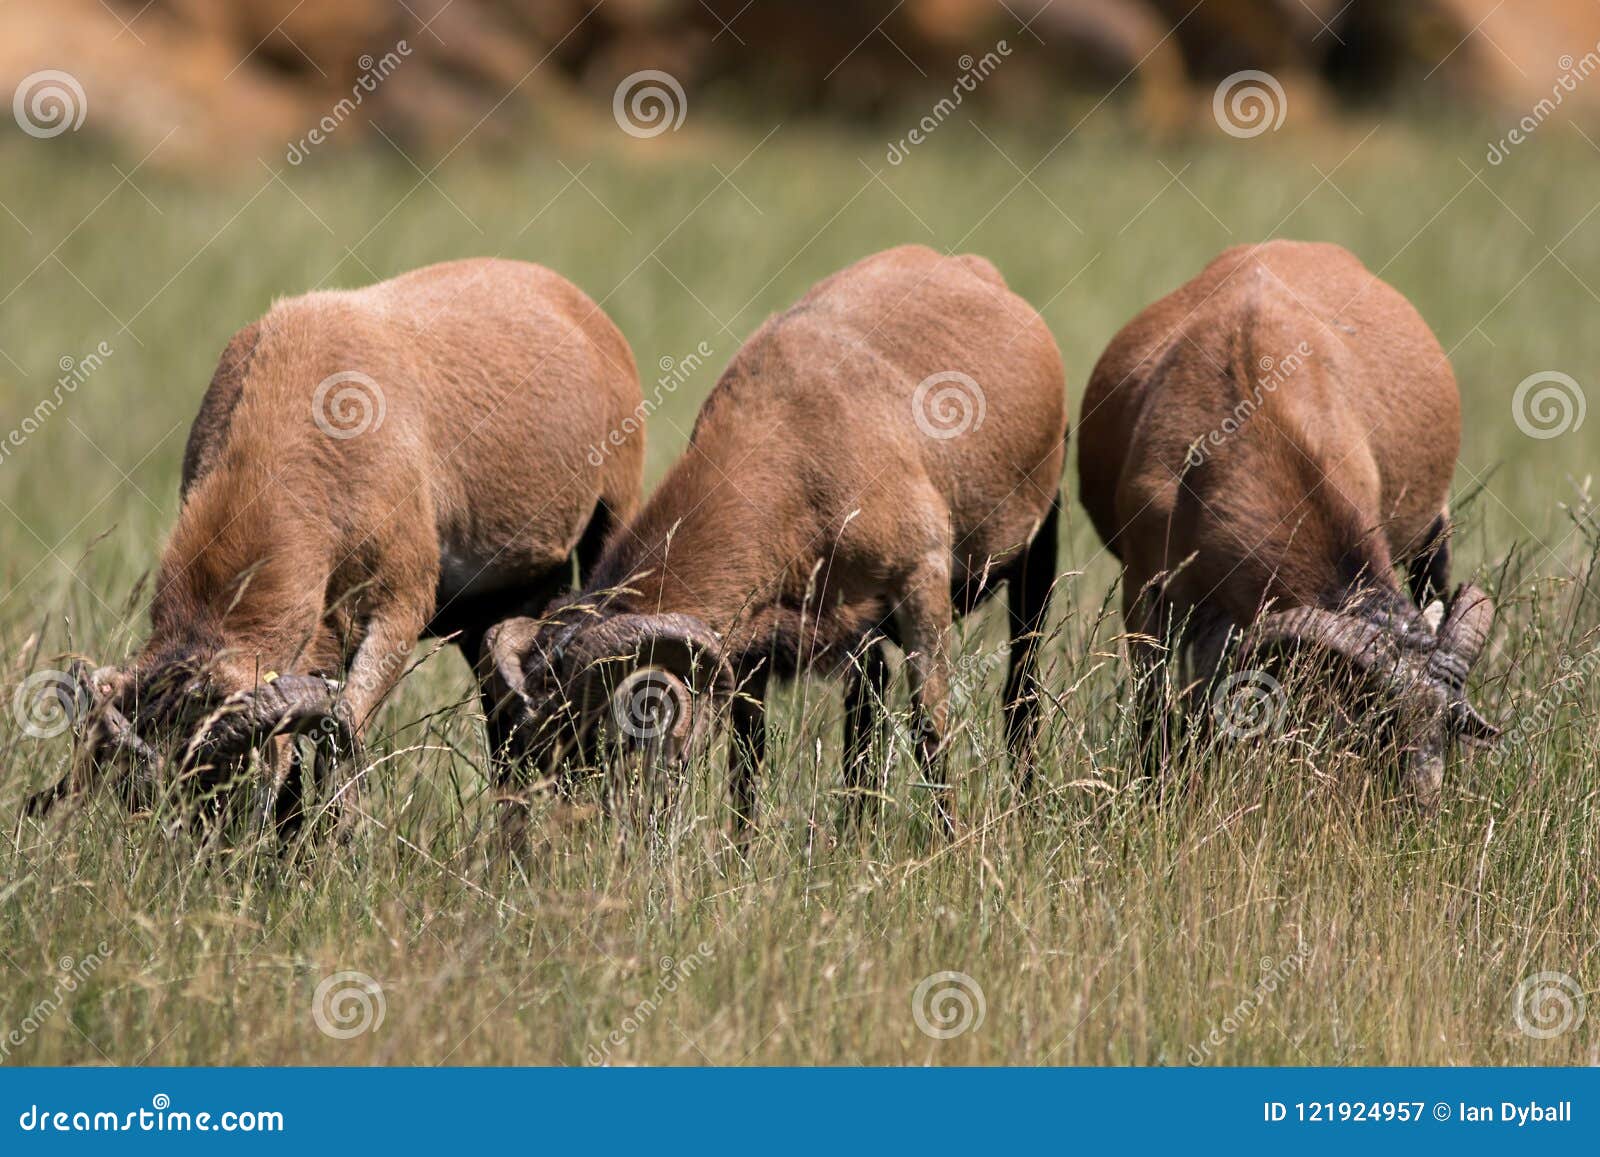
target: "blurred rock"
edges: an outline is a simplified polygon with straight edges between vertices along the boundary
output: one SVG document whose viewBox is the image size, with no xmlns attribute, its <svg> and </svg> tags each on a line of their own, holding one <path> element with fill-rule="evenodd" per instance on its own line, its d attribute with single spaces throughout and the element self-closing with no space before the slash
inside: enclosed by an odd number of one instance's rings
<svg viewBox="0 0 1600 1157">
<path fill-rule="evenodd" d="M 1563 75 L 1574 71 L 1587 57 L 1587 70 L 1569 91 L 1563 86 L 1563 104 L 1573 108 L 1593 110 L 1600 104 L 1600 6 L 1590 0 L 1540 0 L 1536 3 L 1497 4 L 1494 0 L 1440 0 L 1455 24 L 1478 29 L 1473 38 L 1479 42 L 1471 60 L 1452 73 L 1452 79 L 1468 94 L 1510 110 L 1524 110 L 1548 96 Z"/>
<path fill-rule="evenodd" d="M 1266 70 L 1296 94 L 1297 128 L 1312 120 L 1310 110 L 1411 96 L 1517 108 L 1549 95 L 1568 62 L 1600 51 L 1600 4 L 1585 0 L 1501 4 L 1493 0 L 1205 0 L 915 0 L 820 4 L 794 0 L 452 0 L 344 0 L 338 3 L 260 0 L 56 0 L 0 8 L 0 84 L 13 93 L 24 78 L 48 69 L 64 70 L 82 86 L 89 110 L 83 128 L 155 163 L 217 168 L 333 152 L 384 138 L 421 157 L 461 148 L 525 147 L 530 140 L 574 140 L 609 131 L 613 96 L 623 79 L 652 68 L 670 73 L 694 107 L 889 120 L 948 95 L 976 60 L 1004 45 L 1003 60 L 962 96 L 989 116 L 1037 121 L 1040 104 L 1074 92 L 1095 101 L 1111 91 L 1150 132 L 1168 134 L 1207 124 L 1218 82 L 1244 69 Z M 1566 96 L 1567 109 L 1600 106 L 1600 86 L 1584 82 Z"/>
</svg>

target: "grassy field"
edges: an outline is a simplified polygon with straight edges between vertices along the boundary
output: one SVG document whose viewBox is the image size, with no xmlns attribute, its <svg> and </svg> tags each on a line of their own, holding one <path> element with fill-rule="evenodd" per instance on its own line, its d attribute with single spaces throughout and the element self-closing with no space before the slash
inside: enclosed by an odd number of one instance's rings
<svg viewBox="0 0 1600 1157">
<path fill-rule="evenodd" d="M 1412 298 L 1450 352 L 1466 399 L 1455 578 L 1478 576 L 1502 609 L 1475 691 L 1484 712 L 1516 729 L 1503 757 L 1453 765 L 1439 816 L 1423 821 L 1387 803 L 1372 770 L 1315 742 L 1313 727 L 1204 757 L 1201 791 L 1171 807 L 1154 808 L 1135 778 L 1115 567 L 1072 505 L 1049 643 L 1044 806 L 1014 814 L 998 725 L 1003 625 L 987 612 L 961 627 L 954 766 L 969 833 L 953 845 L 933 840 L 901 728 L 890 801 L 867 839 L 837 840 L 839 691 L 808 681 L 782 691 L 761 805 L 767 822 L 746 863 L 728 853 L 721 755 L 694 770 L 681 830 L 662 846 L 619 851 L 610 821 L 550 810 L 526 864 L 494 858 L 481 726 L 465 665 L 451 648 L 422 663 L 381 716 L 361 831 L 291 864 L 259 845 L 213 852 L 100 798 L 41 822 L 14 817 L 67 756 L 68 738 L 33 739 L 8 710 L 0 743 L 0 1048 L 7 1063 L 784 1063 L 995 1064 L 1597 1063 L 1600 1009 L 1575 1025 L 1560 1005 L 1600 986 L 1600 600 L 1594 491 L 1600 414 L 1554 438 L 1529 437 L 1512 412 L 1516 385 L 1542 370 L 1569 373 L 1599 406 L 1600 226 L 1591 145 L 1557 123 L 1496 168 L 1481 161 L 1490 130 L 1393 122 L 1160 149 L 1090 125 L 1062 145 L 950 123 L 896 167 L 883 161 L 886 139 L 785 126 L 768 136 L 702 134 L 503 164 L 454 156 L 427 180 L 398 154 L 246 169 L 220 184 L 198 185 L 58 140 L 13 139 L 0 150 L 0 426 L 18 430 L 44 397 L 61 403 L 0 458 L 0 659 L 7 689 L 73 650 L 120 660 L 144 630 L 141 584 L 174 517 L 182 439 L 223 343 L 278 295 L 366 282 L 438 259 L 490 253 L 545 262 L 590 291 L 629 337 L 646 380 L 705 341 L 716 352 L 651 421 L 647 482 L 672 461 L 717 370 L 758 323 L 831 269 L 905 240 L 986 254 L 1043 313 L 1064 350 L 1073 409 L 1095 357 L 1120 324 L 1228 245 L 1277 235 L 1340 241 Z"/>
</svg>

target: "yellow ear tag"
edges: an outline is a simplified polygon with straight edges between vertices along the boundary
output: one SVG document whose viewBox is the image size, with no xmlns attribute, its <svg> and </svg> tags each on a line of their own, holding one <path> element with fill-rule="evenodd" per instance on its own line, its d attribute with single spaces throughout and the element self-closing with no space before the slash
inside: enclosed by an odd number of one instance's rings
<svg viewBox="0 0 1600 1157">
<path fill-rule="evenodd" d="M 263 677 L 263 682 L 270 684 L 279 677 L 277 672 L 273 671 L 267 671 Z"/>
</svg>

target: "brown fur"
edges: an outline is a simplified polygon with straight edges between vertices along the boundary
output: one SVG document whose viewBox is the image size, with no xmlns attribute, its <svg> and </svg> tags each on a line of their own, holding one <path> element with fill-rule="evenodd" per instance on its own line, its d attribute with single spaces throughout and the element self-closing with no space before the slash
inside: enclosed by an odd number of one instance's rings
<svg viewBox="0 0 1600 1157">
<path fill-rule="evenodd" d="M 1161 662 L 1163 638 L 1194 649 L 1198 676 L 1208 678 L 1229 630 L 1246 627 L 1268 606 L 1344 609 L 1360 591 L 1403 619 L 1416 615 L 1393 574 L 1396 565 L 1410 565 L 1415 596 L 1443 592 L 1448 567 L 1446 502 L 1460 441 L 1460 404 L 1454 374 L 1436 338 L 1410 304 L 1345 250 L 1333 245 L 1277 241 L 1227 250 L 1191 281 L 1144 310 L 1117 335 L 1095 366 L 1079 421 L 1081 497 L 1102 539 L 1125 565 L 1124 608 L 1137 660 L 1144 669 Z M 1210 436 L 1242 412 L 1238 428 L 1218 442 Z M 1184 623 L 1188 633 L 1168 639 Z"/>
<path fill-rule="evenodd" d="M 945 257 L 923 247 L 907 246 L 876 254 L 820 282 L 792 308 L 768 321 L 741 347 L 700 411 L 688 448 L 626 531 L 613 538 L 580 602 L 604 601 L 605 613 L 687 614 L 721 634 L 722 653 L 744 692 L 735 704 L 734 808 L 746 820 L 753 812 L 753 774 L 760 755 L 761 702 L 767 678 L 811 667 L 852 669 L 853 715 L 860 715 L 862 668 L 876 680 L 876 640 L 887 636 L 905 649 L 923 729 L 922 750 L 930 765 L 943 745 L 948 684 L 947 634 L 953 616 L 971 608 L 1003 578 L 1028 576 L 1029 602 L 1013 599 L 1018 641 L 1013 663 L 1026 661 L 1054 572 L 1055 510 L 1066 432 L 1063 369 L 1055 342 L 1035 311 L 1011 292 L 991 263 L 974 256 Z M 955 438 L 934 439 L 917 426 L 912 399 L 919 382 L 946 370 L 970 374 L 985 396 L 982 423 Z"/>
<path fill-rule="evenodd" d="M 641 398 L 632 354 L 618 331 L 587 295 L 551 271 L 523 262 L 483 259 L 437 264 L 358 290 L 317 292 L 282 301 L 230 341 L 192 428 L 184 460 L 181 513 L 161 559 L 147 643 L 114 689 L 130 719 L 174 669 L 206 675 L 208 699 L 250 689 L 271 671 L 344 678 L 344 700 L 360 728 L 399 678 L 418 636 L 454 634 L 475 665 L 485 629 L 509 612 L 535 613 L 564 586 L 579 540 L 635 513 L 644 439 L 632 433 L 605 455 L 585 456 L 631 417 Z M 351 370 L 369 376 L 383 394 L 383 420 L 351 438 L 333 438 L 313 420 L 313 392 L 329 376 Z"/>
</svg>

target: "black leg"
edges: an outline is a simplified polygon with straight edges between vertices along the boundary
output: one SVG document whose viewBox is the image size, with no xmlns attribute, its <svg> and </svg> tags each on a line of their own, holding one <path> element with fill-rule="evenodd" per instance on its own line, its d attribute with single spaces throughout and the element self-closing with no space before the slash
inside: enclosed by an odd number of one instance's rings
<svg viewBox="0 0 1600 1157">
<path fill-rule="evenodd" d="M 1037 648 L 1045 626 L 1057 566 L 1060 502 L 1059 493 L 1034 537 L 1018 561 L 1017 571 L 1008 584 L 1010 635 L 1010 654 L 1004 701 L 1006 739 L 1020 791 L 1025 795 L 1031 787 L 1033 774 L 1033 749 L 1037 734 L 1042 689 L 1037 682 Z"/>
<path fill-rule="evenodd" d="M 30 796 L 26 804 L 26 814 L 32 817 L 43 817 L 60 801 L 70 795 L 73 777 L 69 774 L 65 775 L 52 786 Z"/>
<path fill-rule="evenodd" d="M 501 784 L 510 776 L 517 763 L 514 746 L 517 721 L 513 712 L 506 710 L 495 700 L 483 666 L 486 660 L 483 642 L 488 626 L 475 626 L 463 630 L 457 637 L 458 646 L 478 682 L 480 702 L 486 723 L 489 766 L 494 780 Z"/>
<path fill-rule="evenodd" d="M 1168 609 L 1158 593 L 1134 584 L 1126 575 L 1123 606 L 1131 662 L 1130 670 L 1136 702 L 1138 735 L 1137 760 L 1141 774 L 1161 790 L 1172 749 L 1175 721 L 1168 689 L 1169 662 L 1171 646 Z"/>
<path fill-rule="evenodd" d="M 292 744 L 286 752 L 288 765 L 278 786 L 274 802 L 274 824 L 280 838 L 286 843 L 298 834 L 303 827 L 305 818 L 305 775 L 304 758 L 297 744 Z"/>
<path fill-rule="evenodd" d="M 616 520 L 610 508 L 603 500 L 597 502 L 588 524 L 582 534 L 574 552 L 577 561 L 580 585 L 586 585 L 589 581 Z"/>
<path fill-rule="evenodd" d="M 889 668 L 880 641 L 875 639 L 867 644 L 850 673 L 845 695 L 844 744 L 844 776 L 846 786 L 852 793 L 846 812 L 852 822 L 859 824 L 871 813 L 877 810 L 877 794 L 883 790 L 881 762 L 889 745 L 890 723 L 886 701 L 889 678 Z"/>
<path fill-rule="evenodd" d="M 1164 664 L 1157 662 L 1135 663 L 1136 677 L 1141 681 L 1138 690 L 1139 765 L 1142 776 L 1156 783 L 1159 790 L 1162 785 L 1173 740 L 1169 699 L 1165 683 L 1167 670 Z"/>
<path fill-rule="evenodd" d="M 1423 547 L 1408 563 L 1409 588 L 1413 599 L 1419 607 L 1424 607 L 1430 599 L 1443 598 L 1449 587 L 1450 553 L 1449 533 L 1450 529 L 1447 515 L 1441 513 L 1427 531 Z"/>
<path fill-rule="evenodd" d="M 746 847 L 753 832 L 756 815 L 756 793 L 757 775 L 765 759 L 766 731 L 764 687 L 745 687 L 734 699 L 730 708 L 731 741 L 729 750 L 731 803 L 734 819 L 736 844 L 742 848 Z"/>
</svg>

